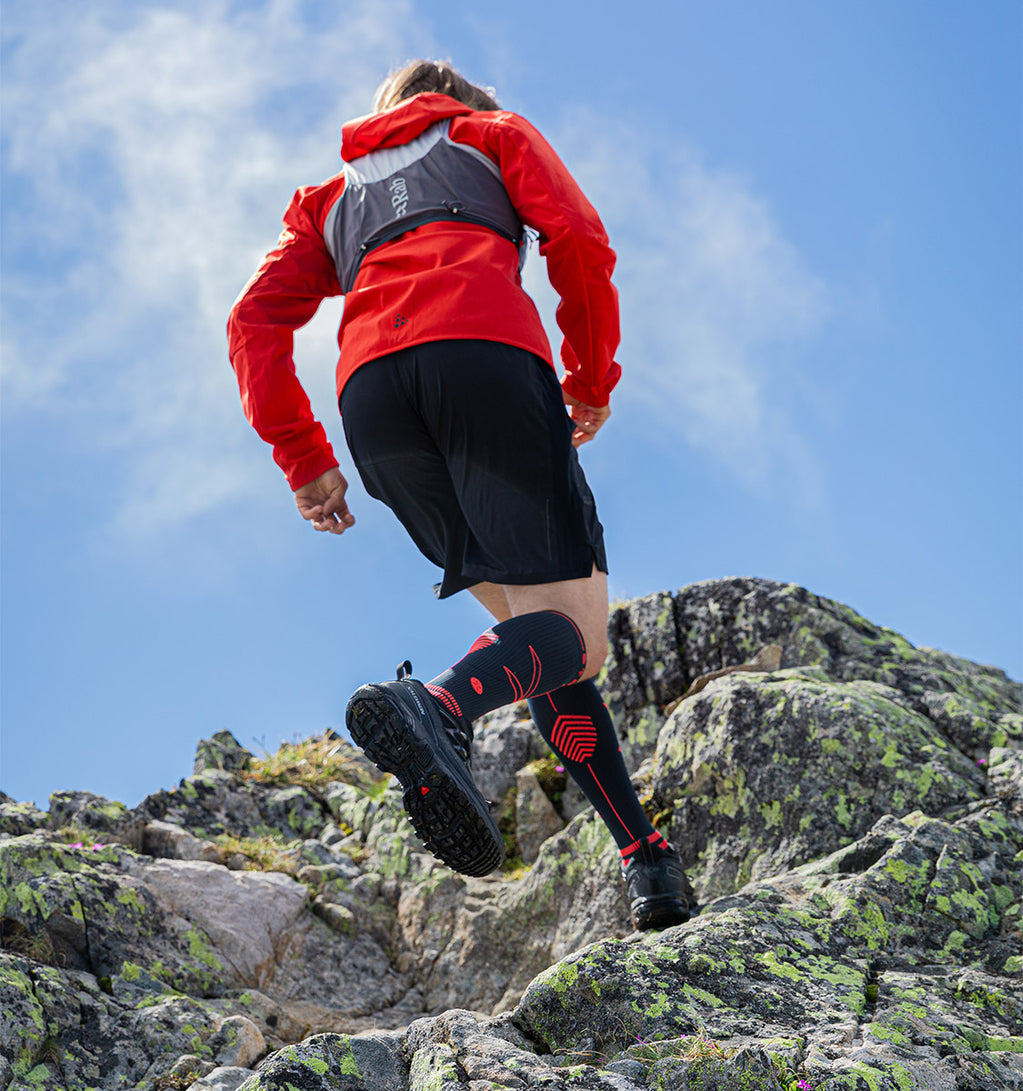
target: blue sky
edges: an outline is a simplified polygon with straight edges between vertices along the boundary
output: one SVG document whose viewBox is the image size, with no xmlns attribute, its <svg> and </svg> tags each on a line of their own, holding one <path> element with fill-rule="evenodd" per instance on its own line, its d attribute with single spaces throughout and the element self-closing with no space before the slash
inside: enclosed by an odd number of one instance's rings
<svg viewBox="0 0 1023 1091">
<path fill-rule="evenodd" d="M 424 679 L 456 660 L 487 622 L 467 595 L 437 604 L 429 589 L 436 576 L 387 513 L 354 482 L 349 497 L 359 525 L 341 538 L 316 534 L 298 517 L 284 479 L 242 416 L 222 332 L 232 300 L 274 240 L 292 190 L 335 173 L 341 122 L 367 111 L 373 88 L 392 66 L 414 56 L 444 57 L 541 128 L 602 214 L 619 257 L 624 373 L 607 427 L 582 456 L 606 528 L 612 596 L 622 599 L 734 574 L 799 582 L 925 644 L 1023 674 L 1021 456 L 1021 11 L 1018 0 L 800 0 L 649 3 L 631 8 L 525 0 L 498 9 L 417 0 L 214 2 L 6 0 L 3 20 L 2 790 L 45 807 L 50 791 L 81 787 L 132 804 L 190 771 L 196 741 L 226 727 L 253 750 L 341 724 L 348 694 L 409 656 Z M 298 339 L 297 367 L 352 479 L 331 390 L 338 301 L 329 301 Z M 534 253 L 525 278 L 552 329 L 553 298 Z"/>
</svg>

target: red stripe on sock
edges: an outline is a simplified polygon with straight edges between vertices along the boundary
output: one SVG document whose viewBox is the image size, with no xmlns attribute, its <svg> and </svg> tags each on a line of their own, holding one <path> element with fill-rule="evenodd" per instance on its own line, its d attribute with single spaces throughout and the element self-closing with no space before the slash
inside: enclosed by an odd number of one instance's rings
<svg viewBox="0 0 1023 1091">
<path fill-rule="evenodd" d="M 499 638 L 494 634 L 492 630 L 488 630 L 477 638 L 471 646 L 467 655 L 497 643 Z"/>
<path fill-rule="evenodd" d="M 592 756 L 596 748 L 597 740 L 597 729 L 590 717 L 583 715 L 559 715 L 551 731 L 551 744 L 558 753 L 571 762 L 583 762 Z"/>
<path fill-rule="evenodd" d="M 629 836 L 634 838 L 633 834 L 617 811 L 590 765 L 587 764 L 587 768 L 611 809 L 615 815 L 622 827 Z"/>
<path fill-rule="evenodd" d="M 523 695 L 526 699 L 534 694 L 540 682 L 541 672 L 541 661 L 532 645 L 529 645 L 532 663 L 532 675 L 529 689 Z"/>
<path fill-rule="evenodd" d="M 513 672 L 505 665 L 504 670 L 507 676 L 513 692 L 513 700 L 518 701 L 523 699 L 523 690 L 520 682 Z"/>
<path fill-rule="evenodd" d="M 446 706 L 448 710 L 458 717 L 462 719 L 462 712 L 456 700 L 450 692 L 442 687 L 428 683 L 423 687 Z"/>
</svg>

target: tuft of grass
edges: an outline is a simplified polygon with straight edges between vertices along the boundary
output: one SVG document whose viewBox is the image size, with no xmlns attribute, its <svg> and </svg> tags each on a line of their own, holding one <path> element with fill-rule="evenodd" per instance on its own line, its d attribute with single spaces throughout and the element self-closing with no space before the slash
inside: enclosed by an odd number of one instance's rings
<svg viewBox="0 0 1023 1091">
<path fill-rule="evenodd" d="M 194 1083 L 202 1077 L 202 1070 L 198 1068 L 192 1068 L 176 1073 L 170 1073 L 158 1078 L 154 1086 L 159 1091 L 186 1091 Z"/>
<path fill-rule="evenodd" d="M 567 784 L 568 775 L 561 763 L 560 759 L 553 754 L 549 754 L 544 757 L 531 762 L 525 767 L 535 774 L 542 789 L 557 811 L 561 815 L 561 804 Z"/>
<path fill-rule="evenodd" d="M 76 844 L 80 842 L 85 845 L 90 847 L 95 844 L 109 845 L 122 843 L 122 839 L 105 832 L 100 832 L 96 830 L 72 824 L 58 828 L 52 836 L 66 844 Z"/>
<path fill-rule="evenodd" d="M 373 796 L 382 794 L 390 778 L 377 770 L 354 746 L 328 729 L 322 734 L 303 741 L 283 742 L 276 753 L 252 760 L 241 774 L 245 779 L 276 787 L 299 785 L 315 790 L 321 790 L 334 780 L 348 783 Z"/>
<path fill-rule="evenodd" d="M 693 1061 L 711 1058 L 727 1058 L 734 1052 L 725 1049 L 701 1031 L 699 1034 L 682 1036 L 672 1039 L 648 1041 L 638 1036 L 638 1044 L 629 1048 L 626 1055 L 636 1060 L 649 1063 L 668 1057 L 674 1057 L 689 1061 Z"/>
<path fill-rule="evenodd" d="M 44 931 L 33 932 L 21 922 L 6 916 L 0 918 L 0 949 L 7 950 L 37 962 L 58 967 L 58 960 L 48 934 Z"/>
<path fill-rule="evenodd" d="M 234 855 L 242 855 L 250 862 L 245 870 L 256 870 L 268 872 L 280 872 L 295 876 L 304 865 L 304 861 L 289 853 L 299 842 L 269 835 L 250 837 L 239 837 L 233 834 L 226 833 L 217 836 L 214 840 L 227 859 Z"/>
</svg>

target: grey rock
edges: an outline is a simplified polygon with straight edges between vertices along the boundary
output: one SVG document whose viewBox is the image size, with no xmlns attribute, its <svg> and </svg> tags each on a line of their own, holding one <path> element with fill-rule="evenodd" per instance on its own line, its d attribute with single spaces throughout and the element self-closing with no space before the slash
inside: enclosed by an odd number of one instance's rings
<svg viewBox="0 0 1023 1091">
<path fill-rule="evenodd" d="M 321 832 L 320 836 L 320 840 L 328 846 L 333 846 L 344 840 L 348 834 L 333 822 L 328 822 Z"/>
<path fill-rule="evenodd" d="M 323 805 L 304 786 L 294 786 L 272 790 L 265 798 L 262 805 L 264 820 L 267 826 L 293 838 L 304 839 L 314 838 L 321 832 L 329 817 Z"/>
<path fill-rule="evenodd" d="M 236 1091 L 244 1082 L 255 1074 L 251 1069 L 235 1066 L 220 1066 L 213 1069 L 200 1079 L 189 1085 L 188 1091 Z"/>
<path fill-rule="evenodd" d="M 218 862 L 221 854 L 213 843 L 196 837 L 183 827 L 175 823 L 153 820 L 141 828 L 141 848 L 144 853 L 154 856 L 182 860 L 204 860 L 208 862 Z"/>
<path fill-rule="evenodd" d="M 475 782 L 486 799 L 500 801 L 515 784 L 516 773 L 530 761 L 542 756 L 547 748 L 532 722 L 525 702 L 496 711 L 483 718 L 476 724 L 472 748 L 472 771 Z"/>
<path fill-rule="evenodd" d="M 200 774 L 213 769 L 234 772 L 245 769 L 254 757 L 252 753 L 240 745 L 231 732 L 225 730 L 217 733 L 209 739 L 202 740 L 198 743 L 193 773 Z"/>
<path fill-rule="evenodd" d="M 210 1039 L 208 1045 L 218 1065 L 239 1068 L 251 1068 L 267 1051 L 266 1042 L 258 1026 L 249 1018 L 236 1014 L 225 1019 Z"/>
<path fill-rule="evenodd" d="M 659 933 L 632 933 L 614 846 L 602 824 L 568 789 L 556 806 L 567 827 L 543 839 L 531 866 L 475 880 L 453 874 L 425 852 L 407 823 L 397 784 L 379 781 L 351 759 L 352 782 L 261 783 L 259 771 L 221 758 L 130 812 L 86 792 L 61 793 L 51 816 L 0 795 L 0 1054 L 0 1088 L 128 1086 L 153 1091 L 194 1071 L 249 1088 L 490 1091 L 514 1087 L 602 1091 L 791 1085 L 803 1077 L 818 1091 L 921 1088 L 984 1091 L 1023 1086 L 1023 689 L 1000 671 L 910 644 L 841 605 L 789 585 L 740 578 L 703 584 L 617 606 L 609 624 L 612 652 L 602 681 L 634 780 L 657 825 L 679 846 L 705 906 L 691 922 Z M 522 705 L 478 723 L 473 760 L 491 798 L 507 796 L 519 771 L 546 751 Z M 780 660 L 734 674 L 768 644 L 780 647 Z M 83 847 L 69 846 L 57 823 L 73 827 Z"/>
<path fill-rule="evenodd" d="M 0 802 L 0 835 L 18 836 L 47 828 L 50 816 L 32 803 L 19 803 L 4 795 Z"/>
<path fill-rule="evenodd" d="M 230 773 L 216 769 L 209 769 L 183 779 L 176 788 L 155 792 L 142 801 L 135 813 L 146 821 L 157 820 L 171 822 L 184 827 L 197 837 L 208 838 L 228 833 L 242 838 L 266 833 L 266 829 L 259 806 L 261 793 L 253 787 L 242 783 Z"/>
<path fill-rule="evenodd" d="M 196 1054 L 183 1054 L 173 1064 L 166 1073 L 167 1079 L 179 1083 L 201 1077 L 213 1070 L 214 1066 L 211 1061 Z"/>
<path fill-rule="evenodd" d="M 196 957 L 208 966 L 218 985 L 232 987 L 260 986 L 270 976 L 279 959 L 279 945 L 294 928 L 306 905 L 308 889 L 284 874 L 249 871 L 233 872 L 223 867 L 199 861 L 156 860 L 126 859 L 123 872 L 139 881 L 173 923 L 167 926 L 192 938 L 188 942 L 199 951 Z"/>
<path fill-rule="evenodd" d="M 274 1054 L 259 1066 L 257 1073 L 240 1085 L 239 1091 L 289 1091 L 293 1088 L 301 1088 L 306 1091 L 403 1091 L 408 1085 L 408 1065 L 403 1055 L 401 1034 L 390 1034 L 377 1032 L 351 1037 L 340 1034 L 321 1034 L 310 1037 L 299 1046 L 290 1046 Z"/>
<path fill-rule="evenodd" d="M 518 770 L 516 777 L 515 819 L 516 840 L 522 857 L 529 864 L 535 861 L 541 846 L 545 841 L 563 828 L 564 823 L 548 798 L 535 774 L 528 768 Z"/>
<path fill-rule="evenodd" d="M 49 825 L 51 829 L 76 826 L 93 831 L 121 834 L 131 830 L 133 819 L 125 805 L 117 801 L 112 801 L 87 791 L 57 791 L 50 796 Z"/>
<path fill-rule="evenodd" d="M 1023 750 L 997 747 L 990 751 L 986 764 L 990 785 L 1017 814 L 1023 811 Z"/>
<path fill-rule="evenodd" d="M 671 840 L 679 844 L 686 865 L 697 867 L 697 892 L 707 897 L 729 892 L 748 881 L 825 854 L 865 833 L 881 813 L 905 814 L 918 809 L 933 815 L 986 796 L 985 780 L 974 762 L 950 745 L 933 721 L 908 706 L 899 691 L 872 681 L 832 682 L 795 668 L 752 682 L 749 675 L 731 675 L 711 683 L 703 692 L 682 704 L 669 720 L 658 743 L 653 792 L 655 808 L 672 813 Z"/>
<path fill-rule="evenodd" d="M 187 1053 L 201 1056 L 218 1017 L 202 1001 L 183 996 L 169 996 L 143 1007 L 125 1006 L 102 990 L 93 975 L 64 971 L 0 952 L 0 1050 L 10 1061 L 14 1087 L 58 1087 L 73 1091 L 95 1086 L 101 1076 L 103 1086 L 153 1087 L 172 1069 L 175 1059 Z"/>
</svg>

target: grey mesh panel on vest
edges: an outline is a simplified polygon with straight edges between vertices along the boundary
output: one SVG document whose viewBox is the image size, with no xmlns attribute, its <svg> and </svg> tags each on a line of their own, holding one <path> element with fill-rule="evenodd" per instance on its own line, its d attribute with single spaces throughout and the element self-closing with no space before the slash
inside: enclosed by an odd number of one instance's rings
<svg viewBox="0 0 1023 1091">
<path fill-rule="evenodd" d="M 490 228 L 520 246 L 520 268 L 525 255 L 523 227 L 505 191 L 498 167 L 479 151 L 453 142 L 448 135 L 449 121 L 436 124 L 405 145 L 372 152 L 344 165 L 346 184 L 341 196 L 329 210 L 324 227 L 324 239 L 335 264 L 343 292 L 351 291 L 365 253 L 424 223 L 441 220 L 470 222 Z"/>
</svg>

